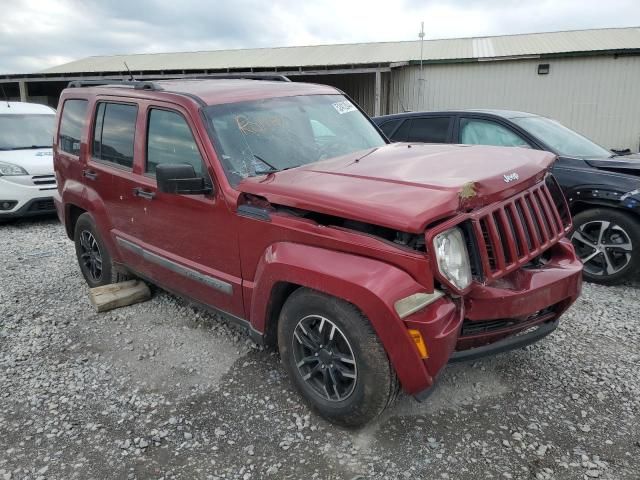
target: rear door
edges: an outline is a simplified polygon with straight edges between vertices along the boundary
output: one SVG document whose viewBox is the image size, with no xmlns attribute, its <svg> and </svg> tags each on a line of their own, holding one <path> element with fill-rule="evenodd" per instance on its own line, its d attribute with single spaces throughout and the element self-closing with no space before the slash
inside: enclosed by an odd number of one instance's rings
<svg viewBox="0 0 640 480">
<path fill-rule="evenodd" d="M 83 171 L 86 187 L 86 198 L 92 205 L 92 212 L 97 218 L 99 225 L 108 226 L 110 240 L 114 246 L 116 238 L 124 232 L 131 232 L 135 227 L 133 198 L 131 192 L 134 186 L 133 177 L 133 168 L 135 157 L 135 137 L 139 108 L 136 103 L 124 101 L 118 97 L 100 97 L 95 104 L 92 116 L 89 140 L 89 150 L 88 160 Z M 139 265 L 139 258 L 131 252 L 119 248 L 120 258 L 127 266 L 136 269 Z"/>
<path fill-rule="evenodd" d="M 449 143 L 453 125 L 452 116 L 427 116 L 425 117 L 419 117 L 411 119 L 411 124 L 407 134 L 406 141 L 411 142 L 436 143 Z"/>
<path fill-rule="evenodd" d="M 242 300 L 240 265 L 237 234 L 232 216 L 222 195 L 215 187 L 215 178 L 204 148 L 205 138 L 201 138 L 188 112 L 177 105 L 153 101 L 141 105 L 141 126 L 137 141 L 143 154 L 136 166 L 133 185 L 130 190 L 134 196 L 132 218 L 135 226 L 131 236 L 120 240 L 121 246 L 134 252 L 142 258 L 140 272 L 171 290 L 240 317 L 244 316 Z M 159 164 L 190 163 L 198 176 L 205 176 L 214 188 L 213 194 L 185 195 L 164 194 L 158 191 L 154 171 Z"/>
<path fill-rule="evenodd" d="M 450 143 L 452 139 L 453 125 L 453 116 L 441 115 L 435 116 L 413 117 L 400 121 L 396 120 L 389 122 L 390 126 L 386 124 L 381 127 L 383 131 L 392 141 L 432 143 Z"/>
</svg>

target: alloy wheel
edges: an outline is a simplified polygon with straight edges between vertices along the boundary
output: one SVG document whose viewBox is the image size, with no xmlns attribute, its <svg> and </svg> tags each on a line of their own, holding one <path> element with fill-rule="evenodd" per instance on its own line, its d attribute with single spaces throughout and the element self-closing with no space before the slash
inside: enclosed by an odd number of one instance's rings
<svg viewBox="0 0 640 480">
<path fill-rule="evenodd" d="M 346 400 L 354 391 L 357 380 L 357 371 L 355 355 L 346 337 L 337 325 L 327 318 L 317 315 L 310 315 L 301 319 L 295 327 L 292 340 L 292 348 L 294 360 L 301 377 L 317 395 L 326 400 L 334 402 Z"/>
<path fill-rule="evenodd" d="M 99 282 L 102 277 L 102 256 L 99 245 L 92 233 L 89 231 L 85 230 L 81 232 L 80 239 L 80 244 L 81 252 L 80 257 L 81 261 L 84 266 L 86 271 L 94 282 Z"/>
<path fill-rule="evenodd" d="M 571 240 L 583 264 L 586 272 L 595 276 L 610 276 L 623 270 L 631 261 L 633 246 L 629 234 L 619 225 L 609 221 L 599 220 L 585 223 L 581 225 L 572 233 Z"/>
</svg>

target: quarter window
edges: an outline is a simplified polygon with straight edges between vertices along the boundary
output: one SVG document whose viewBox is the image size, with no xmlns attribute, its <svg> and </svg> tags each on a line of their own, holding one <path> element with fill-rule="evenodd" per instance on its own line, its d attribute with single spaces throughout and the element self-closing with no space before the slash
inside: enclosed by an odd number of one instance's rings
<svg viewBox="0 0 640 480">
<path fill-rule="evenodd" d="M 75 99 L 71 99 L 64 102 L 61 120 L 58 143 L 61 150 L 74 155 L 80 155 L 80 150 L 82 128 L 85 120 L 87 106 L 87 100 Z"/>
<path fill-rule="evenodd" d="M 391 141 L 399 142 L 406 141 L 412 121 L 410 120 L 406 120 L 398 127 L 390 138 Z"/>
<path fill-rule="evenodd" d="M 129 168 L 133 168 L 133 158 L 136 120 L 137 116 L 137 106 L 128 104 L 108 103 L 100 103 L 97 109 L 93 143 L 93 154 L 94 158 Z"/>
<path fill-rule="evenodd" d="M 439 143 L 446 143 L 448 138 L 448 134 L 450 122 L 450 117 L 433 117 L 431 118 L 419 118 L 413 119 L 407 141 L 414 142 Z"/>
<path fill-rule="evenodd" d="M 494 122 L 484 120 L 463 118 L 460 122 L 460 143 L 465 144 L 500 146 L 519 147 L 531 148 L 527 142 L 514 132 Z"/>
<path fill-rule="evenodd" d="M 203 164 L 202 159 L 190 128 L 183 116 L 175 112 L 157 109 L 150 109 L 147 142 L 147 157 L 146 172 L 154 174 L 157 166 L 161 164 L 174 164 L 187 163 L 192 165 L 197 175 L 202 177 L 203 171 Z"/>
<path fill-rule="evenodd" d="M 386 122 L 379 126 L 383 133 L 389 138 L 391 133 L 392 133 L 401 120 L 393 120 Z"/>
</svg>

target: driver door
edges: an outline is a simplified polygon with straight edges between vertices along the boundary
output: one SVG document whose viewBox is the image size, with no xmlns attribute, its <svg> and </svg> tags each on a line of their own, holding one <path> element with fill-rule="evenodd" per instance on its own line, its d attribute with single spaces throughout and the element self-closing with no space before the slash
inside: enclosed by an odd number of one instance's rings
<svg viewBox="0 0 640 480">
<path fill-rule="evenodd" d="M 146 153 L 137 168 L 136 183 L 133 192 L 135 198 L 134 239 L 129 239 L 142 257 L 141 272 L 165 288 L 240 317 L 244 317 L 242 300 L 240 262 L 237 238 L 230 212 L 220 190 L 216 188 L 212 169 L 208 167 L 209 159 L 205 158 L 203 143 L 187 112 L 172 104 L 154 104 L 144 105 L 144 126 L 141 130 Z M 175 164 L 190 163 L 197 174 L 212 182 L 213 193 L 192 195 L 167 194 L 158 191 L 155 176 L 155 169 L 160 164 Z"/>
</svg>

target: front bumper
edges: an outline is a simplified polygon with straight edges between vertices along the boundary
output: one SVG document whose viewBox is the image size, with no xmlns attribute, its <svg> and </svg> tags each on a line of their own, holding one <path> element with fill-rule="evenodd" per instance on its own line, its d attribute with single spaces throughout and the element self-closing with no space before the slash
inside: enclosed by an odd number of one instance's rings
<svg viewBox="0 0 640 480">
<path fill-rule="evenodd" d="M 407 329 L 414 329 L 419 331 L 427 346 L 428 358 L 423 361 L 430 376 L 435 379 L 441 370 L 445 366 L 456 347 L 457 341 L 463 320 L 464 309 L 461 304 L 443 296 L 425 309 L 408 317 L 404 321 Z"/>
<path fill-rule="evenodd" d="M 16 176 L 0 176 L 0 205 L 4 202 L 8 202 L 12 205 L 9 209 L 5 210 L 0 209 L 0 219 L 7 219 L 31 216 L 50 214 L 55 213 L 55 205 L 54 207 L 52 196 L 56 189 L 55 177 L 52 175 L 36 175 L 32 176 L 28 175 Z"/>
<path fill-rule="evenodd" d="M 488 285 L 480 285 L 473 289 L 465 298 L 465 319 L 455 350 L 460 351 L 491 344 L 537 326 L 553 322 L 576 300 L 580 293 L 582 284 L 582 265 L 577 257 L 569 240 L 563 239 L 549 250 L 550 258 L 544 266 L 533 268 L 523 268 Z"/>
<path fill-rule="evenodd" d="M 40 197 L 38 198 L 34 198 L 22 203 L 22 205 L 6 212 L 0 210 L 0 220 L 5 219 L 9 219 L 29 217 L 45 215 L 51 215 L 56 213 L 56 211 L 52 197 Z"/>
<path fill-rule="evenodd" d="M 421 332 L 429 350 L 436 353 L 424 361 L 431 376 L 436 378 L 446 363 L 475 359 L 483 356 L 492 355 L 523 347 L 541 339 L 557 328 L 561 314 L 580 296 L 582 282 L 582 264 L 576 256 L 572 245 L 567 239 L 563 239 L 549 250 L 550 256 L 546 264 L 537 268 L 522 268 L 488 285 L 477 285 L 464 297 L 464 303 L 457 304 L 451 299 L 444 297 L 429 307 L 421 315 L 411 316 L 406 319 L 407 328 L 416 328 Z M 419 401 L 424 401 L 433 389 L 432 385 L 422 391 L 411 393 Z"/>
</svg>

